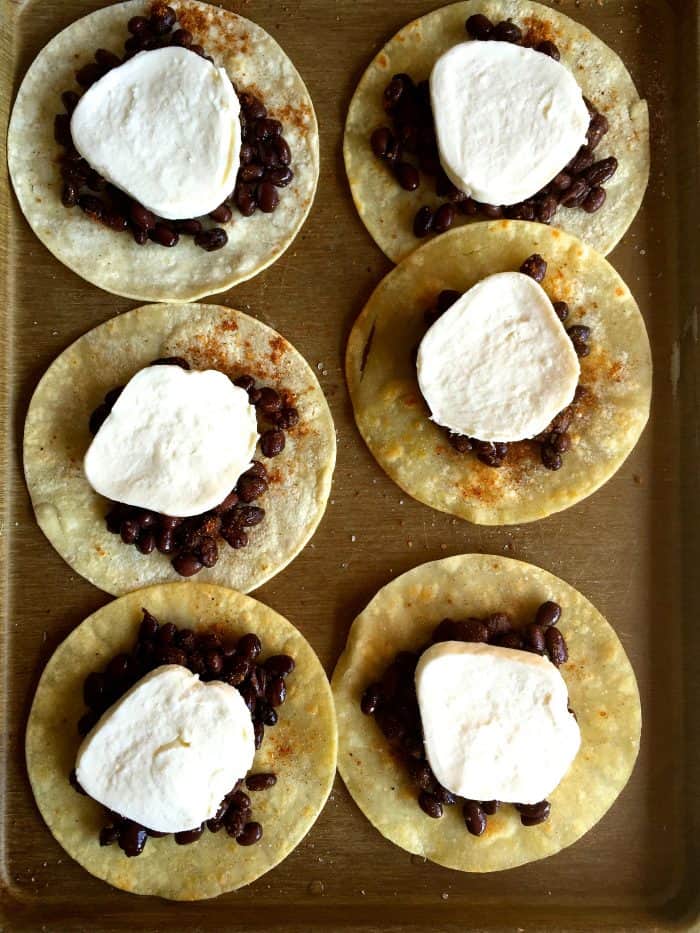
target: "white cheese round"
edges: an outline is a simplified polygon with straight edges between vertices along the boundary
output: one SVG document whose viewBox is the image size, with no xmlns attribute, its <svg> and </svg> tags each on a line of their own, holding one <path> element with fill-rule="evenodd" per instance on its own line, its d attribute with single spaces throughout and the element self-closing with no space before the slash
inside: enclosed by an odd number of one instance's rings
<svg viewBox="0 0 700 933">
<path fill-rule="evenodd" d="M 110 809 L 150 829 L 170 833 L 193 829 L 214 815 L 223 798 L 250 769 L 255 753 L 253 722 L 240 693 L 234 687 L 219 681 L 204 683 L 187 669 L 178 665 L 166 665 L 158 668 L 143 678 L 104 714 L 79 747 L 76 763 L 76 776 L 81 786 L 91 797 Z"/>
<path fill-rule="evenodd" d="M 538 283 L 522 273 L 506 272 L 488 276 L 470 289 L 429 328 L 420 344 L 417 359 L 417 372 L 420 389 L 430 409 L 432 420 L 456 433 L 486 441 L 510 442 L 533 437 L 544 430 L 552 419 L 573 400 L 580 373 L 580 365 L 573 346 L 547 295 Z"/>
<path fill-rule="evenodd" d="M 159 216 L 169 219 L 181 219 L 202 216 L 217 208 L 233 191 L 239 166 L 241 135 L 238 98 L 226 72 L 195 53 L 178 46 L 140 53 L 110 71 L 85 92 L 71 117 L 71 131 L 75 148 L 102 176 Z"/>
<path fill-rule="evenodd" d="M 480 202 L 498 205 L 515 204 L 535 194 L 565 166 L 585 142 L 590 118 L 580 88 L 567 68 L 544 54 L 506 42 L 490 41 L 470 41 L 454 46 L 436 61 L 430 77 L 430 91 L 441 164 L 446 174 L 457 187 Z"/>
<path fill-rule="evenodd" d="M 471 800 L 533 804 L 542 801 L 558 786 L 577 754 L 580 744 L 580 730 L 573 715 L 569 713 L 567 687 L 557 668 L 548 660 L 538 655 L 484 644 L 446 642 L 436 644 L 423 653 L 416 668 L 415 681 L 428 761 L 439 782 L 451 792 Z"/>
<path fill-rule="evenodd" d="M 201 514 L 222 502 L 235 485 L 238 479 L 251 465 L 258 439 L 256 413 L 244 390 L 232 384 L 227 376 L 215 370 L 186 371 L 175 365 L 156 365 L 141 370 L 128 383 L 90 445 L 84 460 L 85 476 L 95 491 L 111 500 L 172 516 L 185 517 Z"/>
</svg>

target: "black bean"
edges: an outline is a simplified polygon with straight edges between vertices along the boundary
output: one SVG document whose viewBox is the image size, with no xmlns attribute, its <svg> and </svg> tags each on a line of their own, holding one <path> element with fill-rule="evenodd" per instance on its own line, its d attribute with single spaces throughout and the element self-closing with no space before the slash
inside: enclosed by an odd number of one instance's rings
<svg viewBox="0 0 700 933">
<path fill-rule="evenodd" d="M 460 213 L 467 216 L 476 216 L 479 210 L 478 203 L 469 197 L 466 197 L 459 201 L 457 207 Z"/>
<path fill-rule="evenodd" d="M 155 228 L 149 231 L 149 238 L 153 241 L 164 247 L 171 248 L 178 244 L 179 235 L 173 228 L 166 224 L 161 222 L 157 222 Z"/>
<path fill-rule="evenodd" d="M 141 854 L 145 846 L 148 836 L 145 828 L 131 821 L 127 821 L 120 829 L 118 842 L 120 847 L 128 857 L 134 857 Z"/>
<path fill-rule="evenodd" d="M 66 207 L 72 207 L 76 205 L 78 200 L 78 188 L 74 185 L 68 182 L 63 185 L 61 198 L 62 204 Z"/>
<path fill-rule="evenodd" d="M 551 805 L 547 799 L 538 803 L 530 805 L 520 804 L 516 804 L 516 808 L 520 813 L 522 826 L 533 826 L 541 823 L 547 820 L 551 811 Z"/>
<path fill-rule="evenodd" d="M 257 750 L 261 747 L 264 737 L 264 724 L 260 722 L 254 722 L 253 727 L 254 731 L 255 743 L 255 749 Z"/>
<path fill-rule="evenodd" d="M 217 207 L 214 211 L 210 212 L 209 217 L 217 223 L 228 223 L 232 217 L 232 210 L 225 202 Z"/>
<path fill-rule="evenodd" d="M 496 24 L 493 33 L 493 38 L 499 41 L 503 41 L 512 43 L 516 43 L 520 42 L 522 35 L 521 29 L 514 23 L 508 20 L 504 20 Z"/>
<path fill-rule="evenodd" d="M 556 191 L 562 192 L 567 190 L 571 187 L 572 179 L 570 175 L 566 172 L 562 171 L 557 174 L 550 183 L 550 186 Z"/>
<path fill-rule="evenodd" d="M 278 720 L 278 715 L 275 709 L 265 700 L 259 700 L 256 711 L 258 720 L 262 722 L 266 726 L 274 726 Z"/>
<path fill-rule="evenodd" d="M 565 207 L 572 209 L 581 206 L 590 189 L 590 187 L 585 179 L 581 178 L 576 178 L 560 199 L 560 203 Z"/>
<path fill-rule="evenodd" d="M 487 818 L 482 808 L 478 802 L 471 800 L 465 800 L 463 807 L 463 815 L 466 827 L 472 835 L 479 836 L 483 834 L 487 825 Z"/>
<path fill-rule="evenodd" d="M 246 776 L 246 787 L 251 791 L 255 792 L 265 790 L 270 788 L 276 784 L 277 778 L 274 773 L 259 773 Z"/>
<path fill-rule="evenodd" d="M 236 205 L 243 216 L 252 216 L 257 209 L 257 202 L 253 192 L 249 186 L 244 184 L 239 184 L 236 188 L 234 198 Z"/>
<path fill-rule="evenodd" d="M 80 99 L 80 95 L 73 91 L 64 91 L 60 96 L 66 111 L 69 115 L 73 113 Z"/>
<path fill-rule="evenodd" d="M 558 301 L 553 303 L 553 308 L 559 319 L 563 322 L 567 319 L 569 312 L 569 308 L 567 303 L 563 301 Z"/>
<path fill-rule="evenodd" d="M 567 452 L 571 447 L 571 438 L 569 434 L 565 432 L 561 433 L 554 432 L 550 435 L 549 444 L 557 453 L 562 454 Z"/>
<path fill-rule="evenodd" d="M 104 70 L 101 66 L 93 62 L 85 65 L 76 72 L 75 76 L 78 83 L 84 88 L 88 88 L 103 76 Z"/>
<path fill-rule="evenodd" d="M 505 216 L 510 219 L 519 220 L 534 220 L 535 212 L 534 204 L 528 204 L 523 202 L 507 206 L 504 209 Z"/>
<path fill-rule="evenodd" d="M 267 110 L 264 104 L 260 99 L 249 93 L 245 92 L 239 95 L 241 105 L 247 117 L 252 120 L 264 119 L 267 115 Z"/>
<path fill-rule="evenodd" d="M 493 639 L 498 636 L 506 634 L 512 630 L 512 621 L 509 615 L 504 612 L 494 612 L 485 619 L 485 623 L 487 630 L 489 639 Z"/>
<path fill-rule="evenodd" d="M 289 166 L 283 165 L 284 166 L 274 167 L 267 170 L 266 175 L 267 180 L 276 187 L 285 187 L 294 179 L 294 174 L 292 170 Z"/>
<path fill-rule="evenodd" d="M 282 401 L 278 392 L 275 389 L 265 386 L 260 388 L 260 394 L 256 404 L 259 411 L 266 415 L 271 414 L 280 410 L 282 406 Z"/>
<path fill-rule="evenodd" d="M 98 198 L 92 195 L 83 194 L 78 197 L 78 204 L 83 211 L 85 213 L 90 217 L 99 221 L 102 217 L 104 206 L 100 198 Z"/>
<path fill-rule="evenodd" d="M 496 800 L 490 801 L 482 801 L 480 805 L 484 813 L 488 815 L 494 815 L 500 807 L 500 802 Z"/>
<path fill-rule="evenodd" d="M 84 736 L 90 731 L 97 722 L 99 718 L 99 712 L 92 710 L 83 715 L 78 722 L 77 727 L 79 734 Z"/>
<path fill-rule="evenodd" d="M 162 646 L 168 646 L 173 643 L 177 632 L 177 627 L 172 623 L 164 623 L 158 630 L 156 638 L 159 645 Z"/>
<path fill-rule="evenodd" d="M 233 661 L 229 666 L 224 679 L 232 686 L 239 686 L 247 677 L 250 669 L 250 665 L 249 661 L 241 657 L 235 657 Z"/>
<path fill-rule="evenodd" d="M 163 35 L 170 31 L 175 23 L 177 17 L 175 12 L 170 6 L 156 6 L 151 13 L 149 23 L 152 30 L 156 35 Z"/>
<path fill-rule="evenodd" d="M 490 467 L 497 468 L 501 467 L 508 451 L 508 445 L 500 442 L 486 442 L 478 440 L 474 440 L 473 442 L 477 457 L 480 461 Z"/>
<path fill-rule="evenodd" d="M 145 641 L 152 640 L 157 634 L 159 630 L 159 623 L 147 610 L 143 610 L 143 618 L 139 628 L 138 639 Z"/>
<path fill-rule="evenodd" d="M 287 677 L 295 670 L 295 661 L 290 655 L 275 655 L 268 658 L 264 663 L 265 669 L 273 676 Z"/>
<path fill-rule="evenodd" d="M 568 659 L 568 651 L 565 639 L 559 629 L 552 625 L 546 629 L 546 647 L 552 662 L 557 666 L 564 664 Z"/>
<path fill-rule="evenodd" d="M 132 544 L 136 542 L 140 533 L 140 528 L 137 521 L 133 519 L 126 519 L 121 523 L 120 530 L 122 541 L 126 544 Z"/>
<path fill-rule="evenodd" d="M 531 648 L 538 653 L 544 653 L 545 647 L 545 627 L 536 623 L 530 623 L 524 630 L 524 638 L 526 646 Z"/>
<path fill-rule="evenodd" d="M 272 213 L 278 205 L 279 201 L 279 195 L 275 186 L 270 181 L 264 181 L 257 186 L 257 200 L 260 210 L 266 213 Z"/>
<path fill-rule="evenodd" d="M 83 698 L 87 707 L 99 707 L 102 705 L 105 695 L 106 682 L 103 674 L 96 672 L 91 672 L 85 679 L 83 686 Z"/>
<path fill-rule="evenodd" d="M 156 539 L 154 533 L 147 531 L 142 531 L 136 543 L 137 550 L 143 554 L 151 554 L 155 548 Z"/>
<path fill-rule="evenodd" d="M 245 825 L 241 833 L 235 837 L 239 845 L 246 846 L 252 845 L 258 842 L 262 838 L 263 832 L 261 824 L 257 822 L 248 822 Z"/>
<path fill-rule="evenodd" d="M 553 601 L 546 601 L 541 604 L 537 610 L 535 618 L 535 622 L 541 626 L 546 628 L 557 624 L 561 616 L 561 606 L 557 603 Z"/>
<path fill-rule="evenodd" d="M 103 404 L 95 409 L 92 413 L 89 420 L 89 430 L 94 436 L 98 431 L 110 413 L 110 406 Z"/>
<path fill-rule="evenodd" d="M 118 827 L 114 826 L 105 826 L 100 830 L 99 837 L 99 842 L 100 846 L 107 846 L 118 842 L 120 832 Z"/>
<path fill-rule="evenodd" d="M 540 223 L 549 224 L 553 218 L 556 212 L 558 204 L 557 199 L 552 194 L 548 194 L 543 198 L 538 200 L 535 207 L 536 218 Z"/>
<path fill-rule="evenodd" d="M 477 40 L 487 40 L 492 37 L 493 29 L 493 24 L 484 14 L 472 14 L 466 21 L 465 26 L 467 33 Z"/>
<path fill-rule="evenodd" d="M 536 253 L 529 256 L 521 265 L 519 271 L 523 274 L 533 278 L 536 282 L 541 283 L 545 278 L 547 270 L 547 264 L 541 255 Z"/>
<path fill-rule="evenodd" d="M 618 161 L 613 155 L 592 164 L 586 173 L 585 179 L 590 187 L 597 187 L 603 184 L 611 178 L 616 172 L 618 165 Z"/>
<path fill-rule="evenodd" d="M 278 676 L 272 679 L 266 690 L 266 697 L 271 706 L 277 707 L 283 704 L 286 699 L 286 687 L 284 679 Z"/>
<path fill-rule="evenodd" d="M 261 700 L 265 697 L 266 683 L 266 673 L 263 668 L 252 664 L 248 678 L 248 683 L 255 693 L 256 699 Z"/>
<path fill-rule="evenodd" d="M 549 471 L 557 471 L 562 468 L 563 463 L 561 455 L 549 444 L 543 444 L 540 450 L 541 462 Z"/>
<path fill-rule="evenodd" d="M 178 832 L 174 834 L 175 843 L 179 845 L 188 845 L 197 841 L 202 836 L 204 829 L 204 823 L 201 826 L 190 830 Z"/>
<path fill-rule="evenodd" d="M 576 352 L 579 357 L 586 357 L 590 352 L 589 339 L 590 341 L 590 328 L 584 325 L 574 325 L 566 329 Z"/>
<path fill-rule="evenodd" d="M 193 652 L 196 640 L 194 632 L 190 629 L 178 629 L 175 636 L 175 644 L 187 653 Z"/>
<path fill-rule="evenodd" d="M 241 181 L 248 183 L 257 181 L 261 179 L 265 173 L 265 169 L 263 165 L 255 162 L 251 162 L 242 167 L 239 174 Z"/>
<path fill-rule="evenodd" d="M 224 247 L 228 241 L 228 236 L 225 230 L 219 227 L 215 227 L 208 230 L 203 230 L 195 235 L 194 241 L 197 246 L 209 252 L 218 250 Z"/>
<path fill-rule="evenodd" d="M 387 111 L 393 110 L 404 93 L 406 85 L 400 76 L 395 76 L 386 86 L 383 93 L 383 100 L 384 106 Z"/>
<path fill-rule="evenodd" d="M 428 816 L 435 819 L 440 819 L 443 815 L 443 806 L 434 794 L 427 791 L 422 791 L 419 796 L 418 801 L 421 808 Z"/>
<path fill-rule="evenodd" d="M 397 180 L 403 189 L 409 191 L 414 191 L 419 187 L 420 181 L 420 176 L 418 170 L 411 164 L 407 162 L 396 162 L 394 168 Z"/>
<path fill-rule="evenodd" d="M 249 505 L 237 507 L 234 514 L 236 522 L 242 527 L 251 527 L 259 524 L 264 520 L 265 512 L 263 509 L 256 506 Z"/>
<path fill-rule="evenodd" d="M 501 647 L 512 649 L 518 649 L 522 648 L 522 639 L 520 634 L 516 631 L 511 631 L 495 636 L 493 643 Z"/>
<path fill-rule="evenodd" d="M 592 152 L 598 146 L 604 135 L 608 132 L 609 126 L 607 118 L 602 114 L 598 112 L 592 116 L 587 133 L 587 143 L 588 147 Z"/>
<path fill-rule="evenodd" d="M 132 229 L 132 236 L 134 241 L 139 245 L 143 245 L 147 243 L 148 239 L 148 235 L 147 231 L 139 228 Z"/>
<path fill-rule="evenodd" d="M 197 219 L 191 218 L 193 219 L 187 219 L 174 221 L 177 231 L 182 234 L 190 236 L 195 236 L 201 232 L 203 228 L 201 222 Z"/>
<path fill-rule="evenodd" d="M 172 559 L 172 563 L 173 567 L 179 575 L 186 577 L 192 576 L 202 570 L 203 565 L 195 553 L 188 552 L 182 552 Z"/>
<path fill-rule="evenodd" d="M 376 157 L 384 159 L 391 146 L 393 139 L 393 135 L 391 131 L 388 127 L 380 127 L 375 129 L 370 138 L 370 145 Z"/>
<path fill-rule="evenodd" d="M 284 432 L 278 429 L 271 429 L 262 433 L 260 440 L 261 451 L 265 457 L 270 458 L 277 456 L 284 450 L 286 442 Z"/>
<path fill-rule="evenodd" d="M 110 70 L 118 66 L 122 63 L 120 58 L 115 54 L 108 50 L 101 48 L 96 51 L 94 56 L 97 63 L 106 70 Z"/>
<path fill-rule="evenodd" d="M 54 119 L 54 137 L 56 142 L 63 146 L 68 147 L 72 146 L 72 140 L 70 128 L 70 116 L 67 114 L 57 114 Z"/>
<path fill-rule="evenodd" d="M 268 476 L 266 468 L 260 460 L 254 460 L 247 472 L 246 475 L 253 476 L 267 480 Z"/>
<path fill-rule="evenodd" d="M 113 210 L 106 210 L 103 214 L 102 221 L 107 227 L 118 232 L 126 230 L 128 226 L 127 218 L 121 214 Z"/>
<path fill-rule="evenodd" d="M 439 234 L 446 232 L 452 226 L 456 214 L 456 210 L 453 204 L 449 203 L 443 203 L 436 211 L 433 218 L 432 226 L 434 231 Z"/>
<path fill-rule="evenodd" d="M 575 157 L 570 161 L 566 167 L 568 173 L 575 176 L 586 173 L 593 164 L 594 158 L 592 152 L 587 146 L 583 146 L 579 150 Z"/>
<path fill-rule="evenodd" d="M 560 53 L 556 44 L 549 40 L 545 40 L 538 43 L 535 47 L 535 50 L 550 57 L 556 61 L 560 61 Z"/>
<path fill-rule="evenodd" d="M 593 213 L 599 210 L 603 205 L 606 199 L 606 192 L 604 188 L 599 186 L 592 187 L 580 206 L 588 213 Z"/>
<path fill-rule="evenodd" d="M 217 514 L 222 514 L 233 508 L 239 502 L 237 493 L 234 488 L 226 497 L 213 511 Z"/>
<path fill-rule="evenodd" d="M 366 715 L 373 715 L 376 711 L 379 705 L 381 697 L 381 685 L 376 682 L 367 687 L 362 696 L 360 704 L 362 712 Z"/>
<path fill-rule="evenodd" d="M 299 423 L 299 414 L 297 409 L 293 407 L 285 407 L 275 414 L 272 419 L 277 427 L 283 430 L 289 430 L 294 427 Z"/>
<path fill-rule="evenodd" d="M 459 453 L 465 453 L 471 451 L 473 446 L 470 438 L 466 436 L 450 433 L 448 436 L 448 441 L 452 448 L 456 450 Z"/>
<path fill-rule="evenodd" d="M 427 235 L 432 230 L 434 219 L 433 212 L 429 206 L 424 206 L 419 209 L 414 218 L 413 231 L 415 236 L 421 238 Z"/>
<path fill-rule="evenodd" d="M 503 215 L 503 207 L 498 205 L 484 204 L 480 204 L 481 213 L 488 219 L 500 219 Z"/>
<path fill-rule="evenodd" d="M 478 619 L 469 619 L 452 623 L 452 640 L 467 642 L 487 642 L 489 638 L 489 632 L 486 624 Z"/>
<path fill-rule="evenodd" d="M 262 649 L 262 645 L 258 636 L 253 633 L 248 633 L 240 638 L 236 646 L 236 653 L 242 658 L 251 661 L 258 657 Z"/>
<path fill-rule="evenodd" d="M 568 406 L 554 418 L 548 429 L 550 432 L 563 433 L 567 431 L 571 425 L 574 417 L 574 410 L 572 406 Z"/>
<path fill-rule="evenodd" d="M 185 48 L 189 48 L 192 44 L 193 38 L 192 33 L 188 30 L 180 28 L 173 32 L 170 42 L 171 46 L 177 46 Z"/>
<path fill-rule="evenodd" d="M 134 16 L 128 21 L 127 26 L 128 31 L 134 36 L 147 33 L 150 33 L 150 25 L 148 19 L 142 16 Z"/>
</svg>

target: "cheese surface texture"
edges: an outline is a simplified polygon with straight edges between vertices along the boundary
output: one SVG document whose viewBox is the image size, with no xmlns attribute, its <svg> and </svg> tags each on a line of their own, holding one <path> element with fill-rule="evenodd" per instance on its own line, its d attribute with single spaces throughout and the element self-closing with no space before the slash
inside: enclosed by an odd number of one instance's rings
<svg viewBox="0 0 700 933">
<path fill-rule="evenodd" d="M 159 216 L 168 219 L 185 219 L 209 214 L 233 192 L 239 165 L 241 137 L 238 97 L 225 71 L 195 53 L 179 47 L 169 47 L 140 53 L 110 71 L 88 89 L 80 100 L 71 118 L 71 132 L 76 149 L 102 176 Z"/>
<path fill-rule="evenodd" d="M 568 691 L 561 674 L 548 659 L 531 653 L 479 643 L 443 642 L 432 646 L 423 653 L 416 668 L 415 681 L 428 761 L 439 782 L 450 791 L 470 800 L 534 804 L 544 799 L 560 784 L 580 747 L 580 732 L 574 717 L 568 711 Z"/>
<path fill-rule="evenodd" d="M 255 751 L 252 719 L 243 699 L 234 687 L 219 681 L 204 683 L 182 665 L 165 665 L 148 674 L 104 714 L 79 747 L 76 763 L 76 775 L 81 786 L 91 797 L 110 809 L 150 829 L 168 833 L 192 829 L 213 816 L 222 800 L 251 767 Z"/>
<path fill-rule="evenodd" d="M 496 205 L 515 204 L 535 194 L 563 169 L 585 142 L 590 119 L 580 88 L 567 68 L 542 53 L 506 42 L 492 41 L 470 41 L 453 46 L 436 61 L 430 77 L 430 92 L 441 165 L 454 185 L 480 202 Z"/>
<path fill-rule="evenodd" d="M 518 272 L 504 272 L 488 276 L 465 293 L 428 329 L 420 344 L 417 359 L 417 372 L 419 387 L 430 409 L 432 420 L 456 433 L 484 441 L 510 442 L 530 438 L 543 431 L 555 416 L 573 400 L 580 373 L 580 365 L 574 348 L 546 293 L 532 278 Z"/>
<path fill-rule="evenodd" d="M 114 501 L 177 517 L 196 516 L 221 503 L 235 485 L 238 479 L 251 465 L 258 439 L 256 412 L 243 389 L 233 385 L 226 375 L 216 370 L 188 371 L 174 365 L 156 365 L 141 370 L 127 384 L 91 443 L 84 460 L 85 477 L 96 492 Z"/>
</svg>

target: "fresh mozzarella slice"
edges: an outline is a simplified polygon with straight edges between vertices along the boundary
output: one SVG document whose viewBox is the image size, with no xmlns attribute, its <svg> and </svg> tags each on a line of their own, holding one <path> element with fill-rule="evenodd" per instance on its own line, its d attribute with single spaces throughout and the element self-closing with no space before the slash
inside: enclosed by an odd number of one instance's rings
<svg viewBox="0 0 700 933">
<path fill-rule="evenodd" d="M 72 115 L 71 131 L 75 148 L 101 175 L 156 214 L 167 219 L 189 218 L 205 215 L 219 206 L 234 189 L 239 165 L 241 134 L 238 97 L 225 71 L 198 55 L 179 46 L 140 53 L 110 71 L 87 90 Z"/>
<path fill-rule="evenodd" d="M 553 418 L 573 400 L 580 373 L 580 365 L 572 343 L 541 286 L 530 277 L 516 271 L 489 275 L 470 289 L 429 328 L 420 344 L 417 360 L 418 382 L 434 421 L 456 433 L 486 441 L 510 442 L 533 437 L 544 430 Z"/>
<path fill-rule="evenodd" d="M 498 205 L 515 204 L 537 193 L 567 164 L 585 142 L 590 118 L 580 88 L 567 68 L 549 57 L 532 49 L 497 41 L 470 41 L 454 46 L 437 60 L 430 77 L 430 91 L 441 164 L 450 179 L 459 189 L 480 202 Z"/>
<path fill-rule="evenodd" d="M 417 665 L 415 680 L 427 758 L 438 781 L 451 792 L 471 800 L 497 800 L 514 803 L 532 804 L 542 801 L 558 786 L 577 754 L 580 744 L 580 732 L 574 716 L 568 712 L 567 687 L 559 671 L 549 660 L 535 654 L 478 643 L 445 642 L 436 644 L 424 652 Z"/>
<path fill-rule="evenodd" d="M 114 501 L 178 517 L 198 515 L 221 503 L 251 464 L 258 439 L 256 413 L 244 390 L 236 386 L 222 373 L 214 370 L 186 371 L 177 366 L 157 365 L 141 370 L 129 381 L 89 447 L 83 464 L 87 480 L 96 492 Z"/>
<path fill-rule="evenodd" d="M 254 731 L 250 713 L 237 689 L 217 680 L 203 684 L 196 675 L 180 665 L 167 665 L 158 668 L 143 678 L 104 714 L 79 747 L 76 764 L 76 776 L 82 788 L 93 798 L 115 812 L 155 831 L 170 833 L 193 829 L 214 815 L 223 798 L 250 769 L 255 754 Z"/>
</svg>

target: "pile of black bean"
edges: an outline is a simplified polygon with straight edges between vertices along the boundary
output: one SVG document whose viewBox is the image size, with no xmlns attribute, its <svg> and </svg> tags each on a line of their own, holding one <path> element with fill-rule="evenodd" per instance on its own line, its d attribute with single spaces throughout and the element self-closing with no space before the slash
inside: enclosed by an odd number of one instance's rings
<svg viewBox="0 0 700 933">
<path fill-rule="evenodd" d="M 586 143 L 552 180 L 532 197 L 513 205 L 494 205 L 481 203 L 469 197 L 452 183 L 441 168 L 427 80 L 415 83 L 409 74 L 395 74 L 384 90 L 383 101 L 385 110 L 392 120 L 392 127 L 384 126 L 375 129 L 370 140 L 374 155 L 390 164 L 399 185 L 407 191 L 415 191 L 421 184 L 421 173 L 434 177 L 436 194 L 447 199 L 436 210 L 426 204 L 416 212 L 413 229 L 416 237 L 423 237 L 431 233 L 442 233 L 451 228 L 458 213 L 473 217 L 480 215 L 488 219 L 506 218 L 551 223 L 559 206 L 582 209 L 590 214 L 599 210 L 607 197 L 603 184 L 615 174 L 618 164 L 614 156 L 595 161 L 594 151 L 609 128 L 607 118 L 588 100 L 584 98 L 590 117 Z M 532 45 L 516 24 L 510 21 L 502 21 L 495 25 L 482 14 L 475 14 L 466 20 L 466 30 L 473 39 L 502 41 L 530 47 L 558 61 L 560 56 L 556 45 L 549 40 L 539 41 Z"/>
<path fill-rule="evenodd" d="M 261 662 L 262 644 L 257 635 L 249 633 L 239 638 L 235 646 L 227 645 L 216 632 L 197 633 L 188 629 L 179 629 L 172 623 L 160 624 L 145 608 L 137 640 L 131 652 L 115 655 L 103 671 L 90 673 L 84 681 L 83 695 L 88 711 L 78 722 L 78 732 L 84 736 L 92 729 L 104 712 L 144 676 L 161 665 L 179 664 L 198 674 L 203 681 L 220 680 L 239 690 L 251 714 L 254 726 L 256 750 L 262 746 L 265 726 L 274 726 L 278 720 L 278 709 L 286 700 L 286 679 L 295 669 L 294 659 L 287 655 L 274 655 Z M 239 781 L 222 802 L 215 816 L 198 827 L 175 834 L 175 841 L 181 845 L 190 844 L 200 838 L 205 828 L 217 833 L 222 828 L 241 845 L 250 845 L 259 841 L 263 833 L 261 824 L 251 820 L 251 800 L 243 790 L 243 781 Z M 136 856 L 142 853 L 148 837 L 161 837 L 168 834 L 151 830 L 108 810 L 110 823 L 102 828 L 99 838 L 101 846 L 117 843 L 127 856 Z M 272 773 L 249 774 L 244 781 L 249 792 L 261 792 L 275 785 L 277 777 Z M 68 779 L 78 792 L 84 793 L 73 771 Z"/>
<path fill-rule="evenodd" d="M 54 134 L 56 140 L 65 150 L 60 159 L 63 182 L 62 203 L 69 208 L 77 205 L 86 215 L 116 231 L 130 231 L 136 244 L 143 245 L 150 241 L 164 247 L 176 246 L 181 235 L 193 237 L 196 245 L 209 252 L 221 249 L 228 241 L 227 233 L 219 224 L 227 224 L 232 218 L 234 205 L 244 217 L 251 216 L 258 208 L 265 213 L 272 213 L 279 204 L 278 188 L 287 187 L 293 178 L 291 149 L 283 136 L 281 121 L 270 118 L 262 101 L 250 93 L 239 93 L 242 135 L 241 162 L 234 190 L 228 198 L 206 217 L 172 220 L 159 217 L 106 180 L 83 159 L 74 147 L 70 129 L 70 118 L 80 99 L 80 93 L 66 90 L 62 95 L 65 112 L 55 117 Z M 111 70 L 140 52 L 172 46 L 182 47 L 213 62 L 187 29 L 175 28 L 177 16 L 172 8 L 157 4 L 148 17 L 133 16 L 126 25 L 131 36 L 125 41 L 123 58 L 105 49 L 98 49 L 92 61 L 76 71 L 76 81 L 85 90 Z"/>
<path fill-rule="evenodd" d="M 572 440 L 569 431 L 577 412 L 577 403 L 585 392 L 582 386 L 578 386 L 574 401 L 555 417 L 545 430 L 532 440 L 539 445 L 541 462 L 548 470 L 555 471 L 562 468 L 564 454 L 571 449 Z M 447 430 L 449 444 L 459 453 L 473 452 L 482 463 L 498 469 L 505 462 L 511 445 L 503 442 L 491 442 L 453 433 Z M 430 326 L 460 298 L 463 293 L 449 289 L 439 293 L 435 307 L 428 309 L 424 315 L 426 325 Z M 590 328 L 585 325 L 574 325 L 566 329 L 578 356 L 585 357 L 590 353 Z M 531 277 L 540 284 L 546 276 L 547 264 L 540 254 L 532 254 L 522 264 L 519 271 Z M 553 303 L 554 310 L 563 324 L 568 319 L 569 309 L 567 302 L 559 301 Z"/>
<path fill-rule="evenodd" d="M 181 576 L 188 577 L 216 564 L 219 556 L 219 538 L 236 550 L 249 546 L 249 529 L 264 521 L 265 510 L 253 504 L 267 491 L 269 481 L 265 465 L 257 460 L 238 480 L 235 487 L 217 507 L 198 516 L 183 518 L 169 516 L 121 503 L 113 503 L 106 515 L 106 526 L 111 533 L 120 535 L 125 544 L 134 545 L 141 554 L 151 554 L 154 550 L 170 556 L 173 567 Z M 298 424 L 299 416 L 296 408 L 286 405 L 280 393 L 268 386 L 258 387 L 251 376 L 241 375 L 233 383 L 246 390 L 263 427 L 260 440 L 261 451 L 266 458 L 278 456 L 286 446 L 285 432 Z M 106 394 L 103 401 L 90 415 L 89 428 L 93 435 L 98 432 L 120 395 L 123 387 L 116 387 Z M 189 370 L 189 363 L 181 357 L 168 357 L 153 361 L 152 365 L 175 365 Z"/>
<path fill-rule="evenodd" d="M 419 709 L 414 682 L 415 669 L 422 653 L 433 644 L 446 641 L 486 643 L 545 656 L 558 667 L 569 659 L 565 640 L 557 626 L 561 616 L 561 607 L 556 602 L 548 601 L 540 605 L 532 622 L 517 629 L 510 615 L 504 612 L 496 612 L 482 619 L 472 618 L 462 621 L 442 620 L 434 630 L 430 642 L 415 652 L 403 651 L 398 653 L 379 681 L 367 687 L 360 701 L 362 713 L 372 715 L 397 756 L 404 762 L 418 791 L 418 804 L 427 815 L 436 819 L 443 816 L 444 807 L 456 804 L 459 798 L 441 785 L 434 775 L 426 757 Z M 480 836 L 486 829 L 488 816 L 494 814 L 502 804 L 498 800 L 478 801 L 461 799 L 466 828 L 472 835 Z M 547 799 L 533 805 L 516 804 L 523 826 L 533 826 L 549 818 L 551 807 Z"/>
</svg>

